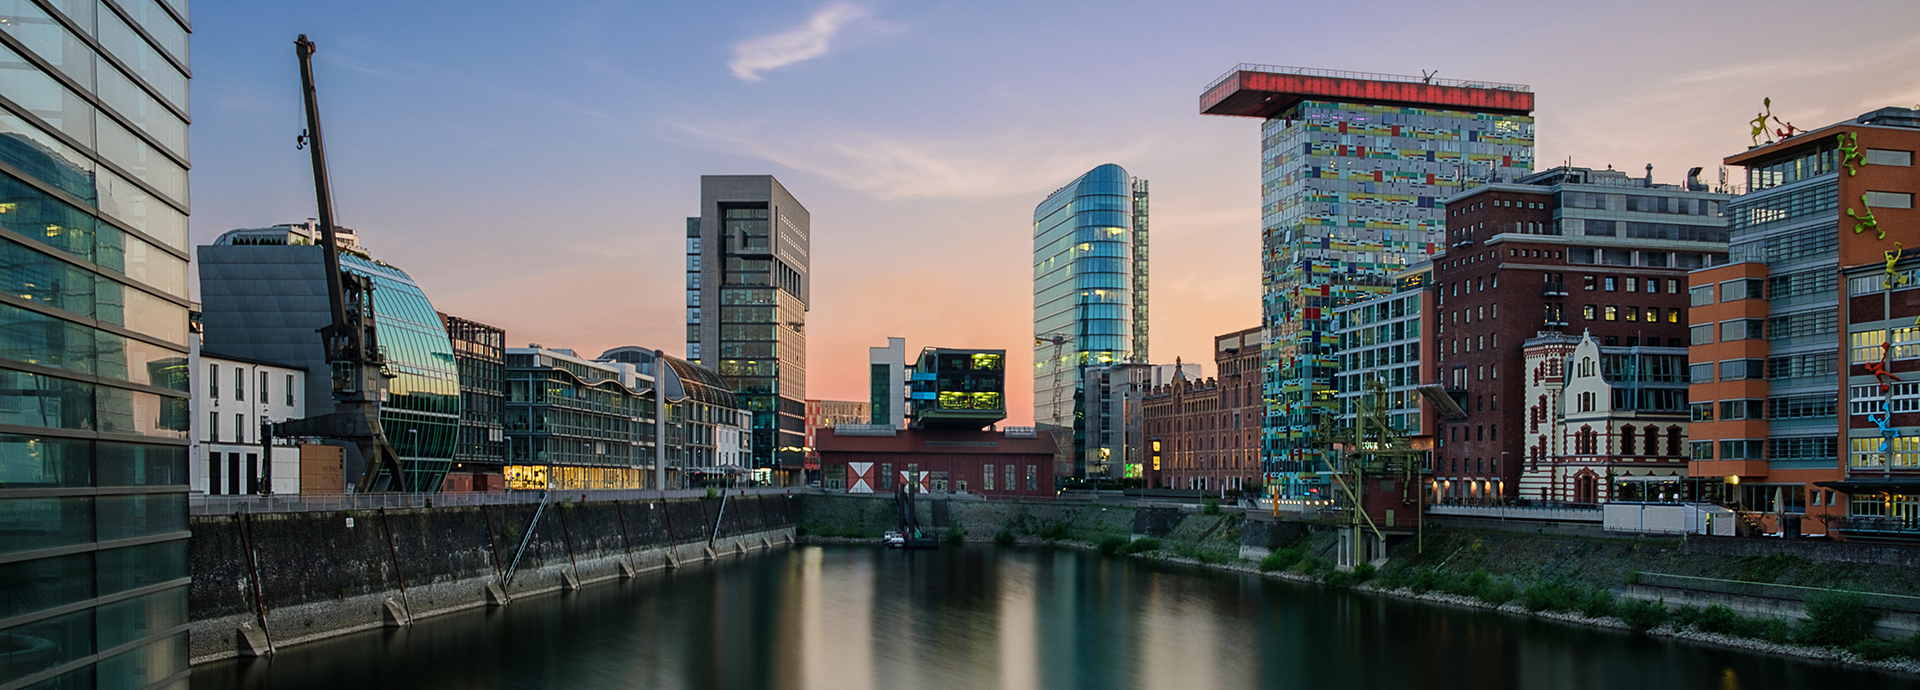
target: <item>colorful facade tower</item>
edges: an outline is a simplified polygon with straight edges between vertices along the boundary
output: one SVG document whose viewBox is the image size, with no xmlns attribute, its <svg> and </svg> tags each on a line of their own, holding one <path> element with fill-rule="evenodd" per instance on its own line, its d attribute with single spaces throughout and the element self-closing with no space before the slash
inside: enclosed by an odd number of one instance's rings
<svg viewBox="0 0 1920 690">
<path fill-rule="evenodd" d="M 1320 483 L 1324 466 L 1313 451 L 1319 415 L 1335 411 L 1338 338 L 1332 326 L 1331 307 L 1393 288 L 1392 274 L 1438 251 L 1444 240 L 1444 199 L 1479 184 L 1516 179 L 1530 172 L 1533 164 L 1533 95 L 1527 86 L 1242 64 L 1211 84 L 1199 99 L 1201 114 L 1262 118 L 1262 322 L 1267 331 L 1263 459 L 1270 489 L 1289 496 L 1304 495 Z"/>
<path fill-rule="evenodd" d="M 1071 476 L 1084 477 L 1090 473 L 1082 451 L 1087 437 L 1083 369 L 1088 366 L 1145 361 L 1147 322 L 1147 181 L 1131 178 L 1121 166 L 1105 163 L 1052 193 L 1034 209 L 1034 247 L 1035 423 L 1055 435 L 1060 451 L 1072 460 Z M 1092 474 L 1106 476 L 1109 468 L 1093 468 Z"/>
</svg>

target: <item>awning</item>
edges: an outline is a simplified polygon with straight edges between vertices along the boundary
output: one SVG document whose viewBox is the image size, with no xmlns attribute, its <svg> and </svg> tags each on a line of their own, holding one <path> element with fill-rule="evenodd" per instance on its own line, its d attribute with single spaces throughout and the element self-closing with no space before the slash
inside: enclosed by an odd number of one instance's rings
<svg viewBox="0 0 1920 690">
<path fill-rule="evenodd" d="M 1920 494 L 1920 478 L 1908 477 L 1879 479 L 1856 479 L 1814 482 L 1815 486 L 1831 489 L 1850 495 L 1859 495 L 1880 493 L 1913 495 Z"/>
</svg>

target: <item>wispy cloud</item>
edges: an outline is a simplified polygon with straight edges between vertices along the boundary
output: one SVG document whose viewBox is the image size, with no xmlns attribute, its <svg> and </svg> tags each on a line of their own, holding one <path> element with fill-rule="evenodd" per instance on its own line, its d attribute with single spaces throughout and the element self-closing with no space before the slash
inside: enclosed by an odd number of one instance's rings
<svg viewBox="0 0 1920 690">
<path fill-rule="evenodd" d="M 797 132 L 777 131 L 754 121 L 725 121 L 699 117 L 697 125 L 668 119 L 667 127 L 696 138 L 702 144 L 826 177 L 845 187 L 883 199 L 916 198 L 970 198 L 1046 192 L 1097 165 L 1109 162 L 1125 163 L 1154 147 L 1149 136 L 1079 137 L 1065 133 L 1031 133 L 1015 130 L 972 139 L 940 140 L 849 130 Z"/>
<path fill-rule="evenodd" d="M 760 73 L 822 56 L 829 51 L 831 42 L 846 24 L 869 16 L 867 9 L 848 2 L 834 2 L 816 11 L 802 26 L 788 31 L 742 40 L 734 45 L 734 57 L 728 64 L 735 76 L 744 81 L 761 81 Z"/>
</svg>

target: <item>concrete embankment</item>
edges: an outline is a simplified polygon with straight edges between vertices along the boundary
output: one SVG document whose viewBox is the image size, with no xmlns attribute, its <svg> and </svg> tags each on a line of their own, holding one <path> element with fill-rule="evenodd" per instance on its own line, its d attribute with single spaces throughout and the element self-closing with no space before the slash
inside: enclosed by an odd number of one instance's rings
<svg viewBox="0 0 1920 690">
<path fill-rule="evenodd" d="M 194 516 L 189 555 L 194 576 L 190 591 L 191 655 L 196 664 L 388 625 L 398 625 L 442 613 L 580 586 L 649 570 L 682 565 L 791 542 L 802 499 L 794 496 L 760 495 L 714 499 L 552 503 L 535 525 L 536 504 L 405 509 Z M 526 546 L 516 569 L 512 563 L 524 540 Z"/>
<path fill-rule="evenodd" d="M 1304 538 L 1314 524 L 1270 520 L 1259 514 L 1230 509 L 1210 513 L 1197 506 L 1145 506 L 1045 501 L 984 501 L 935 497 L 918 498 L 916 505 L 924 529 L 939 537 L 978 543 L 1072 542 L 1094 544 L 1111 539 L 1153 538 L 1169 551 L 1212 562 L 1265 555 L 1269 550 Z M 898 527 L 895 501 L 891 495 L 810 494 L 804 504 L 797 532 L 805 539 L 872 539 Z"/>
</svg>

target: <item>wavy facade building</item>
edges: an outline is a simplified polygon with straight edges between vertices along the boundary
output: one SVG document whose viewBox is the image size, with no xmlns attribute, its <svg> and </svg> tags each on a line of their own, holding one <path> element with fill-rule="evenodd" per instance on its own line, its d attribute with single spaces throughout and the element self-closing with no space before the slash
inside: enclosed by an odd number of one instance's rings
<svg viewBox="0 0 1920 690">
<path fill-rule="evenodd" d="M 1071 457 L 1071 476 L 1118 476 L 1120 465 L 1089 457 L 1083 452 L 1088 436 L 1102 430 L 1087 428 L 1084 367 L 1147 361 L 1148 234 L 1148 181 L 1131 177 L 1119 165 L 1105 164 L 1093 169 L 1050 195 L 1034 209 L 1034 401 L 1036 426 L 1055 435 L 1060 452 Z"/>
</svg>

